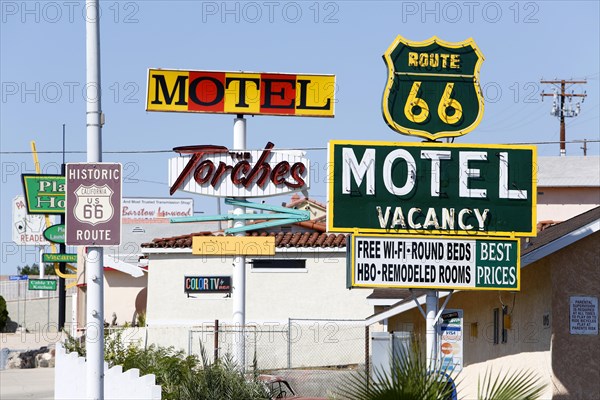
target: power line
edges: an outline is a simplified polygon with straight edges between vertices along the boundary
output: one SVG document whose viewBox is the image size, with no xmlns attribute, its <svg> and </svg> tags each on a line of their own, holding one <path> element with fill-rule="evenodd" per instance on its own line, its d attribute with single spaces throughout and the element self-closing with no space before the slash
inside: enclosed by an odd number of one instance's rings
<svg viewBox="0 0 600 400">
<path fill-rule="evenodd" d="M 134 150 L 112 151 L 103 151 L 103 154 L 141 154 L 174 153 L 172 149 L 168 150 Z M 500 143 L 498 144 L 515 145 L 521 144 L 534 145 L 541 145 L 562 143 L 562 141 L 543 141 L 539 142 L 514 142 Z M 310 148 L 277 148 L 276 151 L 292 151 L 296 150 L 309 151 L 320 151 L 327 150 L 327 147 L 312 147 Z M 0 151 L 0 154 L 5 155 L 13 155 L 30 154 L 30 151 Z M 37 151 L 38 154 L 62 154 L 62 151 Z M 87 151 L 65 151 L 65 154 L 85 154 Z M 580 143 L 584 140 L 574 140 L 570 141 L 565 141 L 564 143 L 569 144 Z M 600 142 L 600 140 L 585 140 L 590 143 Z M 256 149 L 260 151 L 261 149 Z M 581 122 L 588 121 L 586 120 Z"/>
</svg>

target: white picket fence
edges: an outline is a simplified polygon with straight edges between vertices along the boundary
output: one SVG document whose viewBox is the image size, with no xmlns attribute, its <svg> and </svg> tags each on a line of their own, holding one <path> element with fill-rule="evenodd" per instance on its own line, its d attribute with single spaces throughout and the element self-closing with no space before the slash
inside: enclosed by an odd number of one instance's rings
<svg viewBox="0 0 600 400">
<path fill-rule="evenodd" d="M 107 363 L 104 363 L 104 400 L 129 400 L 138 399 L 161 400 L 161 387 L 155 384 L 155 376 L 151 374 L 139 377 L 139 369 L 131 369 L 123 372 L 121 366 L 115 366 L 109 369 Z M 86 361 L 84 357 L 80 357 L 77 353 L 67 353 L 61 344 L 57 343 L 56 348 L 55 393 L 55 400 L 80 399 L 86 398 Z"/>
</svg>

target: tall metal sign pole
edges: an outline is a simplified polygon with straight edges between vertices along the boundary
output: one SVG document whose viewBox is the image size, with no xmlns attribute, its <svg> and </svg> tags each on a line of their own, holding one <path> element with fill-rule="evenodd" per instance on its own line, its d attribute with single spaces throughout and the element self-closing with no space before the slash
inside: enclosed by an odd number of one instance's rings
<svg viewBox="0 0 600 400">
<path fill-rule="evenodd" d="M 87 299 L 86 312 L 86 338 L 87 360 L 86 383 L 88 399 L 104 399 L 104 348 L 103 283 L 103 247 L 88 247 L 86 266 Z M 100 64 L 100 44 L 99 32 L 100 12 L 98 0 L 86 0 L 86 99 L 87 163 L 102 162 L 102 149 L 101 130 L 102 126 Z"/>
<path fill-rule="evenodd" d="M 234 356 L 234 360 L 238 365 L 241 370 L 245 370 L 245 315 L 246 277 L 245 273 L 246 259 L 245 255 L 238 255 L 234 257 L 232 298 L 233 302 L 233 321 L 235 328 L 240 330 L 237 333 Z M 243 115 L 239 115 L 234 119 L 233 140 L 234 151 L 238 151 L 243 152 L 246 148 L 246 120 Z M 234 206 L 233 215 L 246 214 L 246 207 Z M 246 221 L 240 220 L 236 220 L 234 227 L 243 227 Z M 245 232 L 240 232 L 235 236 L 245 236 Z M 237 200 L 245 200 L 245 198 L 237 198 Z"/>
</svg>

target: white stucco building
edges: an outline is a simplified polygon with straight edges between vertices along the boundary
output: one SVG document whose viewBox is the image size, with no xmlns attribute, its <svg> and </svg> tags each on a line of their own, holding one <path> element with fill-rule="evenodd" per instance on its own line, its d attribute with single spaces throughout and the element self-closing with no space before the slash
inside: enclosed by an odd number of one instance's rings
<svg viewBox="0 0 600 400">
<path fill-rule="evenodd" d="M 544 221 L 543 226 L 552 221 L 557 222 L 564 221 L 600 205 L 600 156 L 571 156 L 567 157 L 538 157 L 538 185 L 537 208 L 537 223 Z"/>
</svg>

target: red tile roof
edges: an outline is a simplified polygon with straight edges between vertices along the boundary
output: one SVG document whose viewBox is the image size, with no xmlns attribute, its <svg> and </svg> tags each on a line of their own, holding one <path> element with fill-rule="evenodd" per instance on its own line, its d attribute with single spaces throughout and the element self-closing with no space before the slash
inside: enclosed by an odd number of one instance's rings
<svg viewBox="0 0 600 400">
<path fill-rule="evenodd" d="M 327 207 L 326 204 L 317 201 L 311 198 L 301 198 L 298 196 L 292 196 L 291 201 L 288 205 L 287 203 L 285 207 L 292 208 L 305 202 L 312 203 L 324 209 L 328 208 Z"/>
<path fill-rule="evenodd" d="M 345 248 L 347 234 L 321 233 L 319 232 L 263 232 L 250 232 L 247 236 L 275 236 L 275 244 L 277 248 L 305 248 L 310 247 L 315 248 Z M 192 236 L 223 236 L 219 234 L 211 232 L 198 232 L 184 235 L 166 238 L 156 238 L 151 242 L 142 244 L 142 248 L 192 248 Z"/>
</svg>

